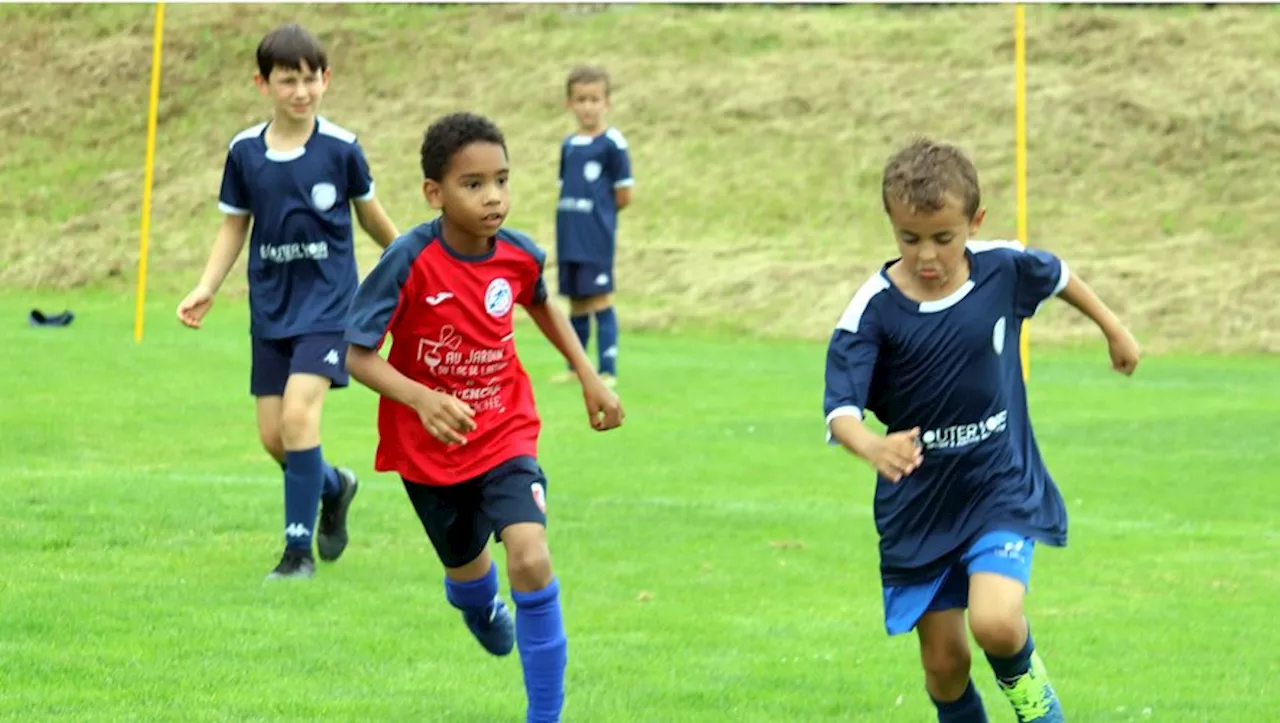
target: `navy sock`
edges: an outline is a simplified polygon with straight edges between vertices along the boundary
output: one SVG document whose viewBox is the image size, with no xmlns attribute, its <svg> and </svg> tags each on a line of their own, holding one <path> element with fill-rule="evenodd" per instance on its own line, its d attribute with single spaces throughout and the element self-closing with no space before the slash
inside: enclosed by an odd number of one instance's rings
<svg viewBox="0 0 1280 723">
<path fill-rule="evenodd" d="M 304 550 L 310 555 L 314 529 L 317 517 L 324 472 L 324 463 L 318 446 L 309 450 L 287 451 L 284 471 L 285 507 L 286 526 L 285 530 L 286 546 L 291 549 Z"/>
<path fill-rule="evenodd" d="M 513 591 L 512 596 L 516 606 L 516 638 L 523 669 L 528 702 L 527 723 L 558 723 L 564 700 L 564 680 L 567 661 L 567 643 L 560 606 L 558 581 L 553 579 L 549 585 L 541 590 L 527 593 Z"/>
<path fill-rule="evenodd" d="M 617 376 L 618 339 L 619 333 L 617 315 L 613 306 L 595 313 L 599 337 L 597 343 L 599 351 L 599 368 L 601 373 Z"/>
<path fill-rule="evenodd" d="M 590 314 L 582 314 L 584 315 L 570 317 L 570 322 L 584 350 L 587 348 L 590 339 L 591 319 Z"/>
<path fill-rule="evenodd" d="M 331 500 L 340 494 L 341 490 L 341 484 L 339 476 L 336 469 L 324 461 L 322 456 L 323 474 L 322 499 Z"/>
<path fill-rule="evenodd" d="M 457 582 L 446 577 L 445 582 L 446 597 L 451 605 L 463 611 L 480 611 L 487 610 L 493 603 L 498 592 L 498 586 L 497 567 L 494 563 L 485 576 L 473 581 L 465 582 Z"/>
<path fill-rule="evenodd" d="M 1023 649 L 1010 658 L 1000 658 L 987 654 L 987 659 L 996 677 L 1003 682 L 1011 682 L 1024 675 L 1031 669 L 1031 657 L 1035 649 L 1033 640 L 1029 628 Z"/>
<path fill-rule="evenodd" d="M 938 711 L 938 723 L 988 723 L 983 704 L 972 680 L 969 680 L 966 690 L 959 699 L 949 702 L 941 702 L 931 698 Z"/>
</svg>

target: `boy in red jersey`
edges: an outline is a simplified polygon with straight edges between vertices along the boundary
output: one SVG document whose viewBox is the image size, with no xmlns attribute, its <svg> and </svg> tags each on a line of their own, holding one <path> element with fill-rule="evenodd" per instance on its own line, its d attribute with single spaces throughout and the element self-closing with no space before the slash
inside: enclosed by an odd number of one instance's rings
<svg viewBox="0 0 1280 723">
<path fill-rule="evenodd" d="M 592 428 L 603 431 L 618 427 L 624 419 L 619 400 L 598 377 L 566 317 L 549 300 L 542 273 L 545 255 L 526 235 L 501 228 L 510 206 L 509 168 L 504 136 L 492 122 L 476 115 L 461 113 L 443 117 L 428 128 L 421 149 L 425 197 L 441 217 L 412 229 L 391 244 L 355 294 L 346 332 L 349 374 L 381 395 L 378 417 L 379 441 L 374 468 L 399 473 L 410 499 L 445 569 L 445 594 L 484 648 L 494 655 L 506 655 L 518 644 L 528 699 L 528 723 L 558 722 L 563 703 L 567 645 L 546 538 L 546 479 L 536 460 L 540 423 L 529 378 L 516 355 L 512 310 L 519 303 L 575 370 L 581 382 Z M 487 546 L 491 534 L 506 546 L 508 576 L 516 609 L 515 622 L 498 594 L 497 570 Z M 395 340 L 385 360 L 377 352 L 388 332 Z"/>
</svg>

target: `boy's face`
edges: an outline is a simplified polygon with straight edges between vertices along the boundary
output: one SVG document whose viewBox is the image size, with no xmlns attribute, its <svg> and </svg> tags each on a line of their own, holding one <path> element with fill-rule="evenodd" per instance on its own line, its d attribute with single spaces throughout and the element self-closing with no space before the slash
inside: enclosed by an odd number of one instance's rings
<svg viewBox="0 0 1280 723">
<path fill-rule="evenodd" d="M 267 79 L 255 73 L 255 81 L 263 95 L 271 99 L 275 110 L 276 117 L 300 121 L 305 121 L 317 115 L 321 100 L 331 79 L 331 69 L 326 69 L 322 72 L 312 69 L 303 61 L 299 70 L 280 66 L 275 67 Z"/>
<path fill-rule="evenodd" d="M 497 233 L 509 212 L 510 200 L 508 159 L 501 145 L 476 141 L 465 146 L 455 153 L 449 162 L 443 179 L 438 182 L 428 178 L 424 183 L 424 195 L 433 208 L 444 211 L 452 223 L 477 236 L 490 237 Z"/>
<path fill-rule="evenodd" d="M 576 116 L 582 129 L 591 130 L 598 130 L 603 124 L 605 114 L 609 107 L 609 102 L 605 82 L 593 82 L 591 83 L 577 83 L 572 86 L 566 104 Z"/>
<path fill-rule="evenodd" d="M 921 286 L 927 288 L 942 288 L 964 271 L 965 259 L 965 244 L 978 231 L 986 211 L 980 208 L 971 219 L 965 211 L 963 203 L 951 194 L 946 194 L 944 207 L 934 212 L 913 213 L 906 205 L 891 201 L 888 205 L 888 214 L 893 227 L 904 267 Z"/>
</svg>

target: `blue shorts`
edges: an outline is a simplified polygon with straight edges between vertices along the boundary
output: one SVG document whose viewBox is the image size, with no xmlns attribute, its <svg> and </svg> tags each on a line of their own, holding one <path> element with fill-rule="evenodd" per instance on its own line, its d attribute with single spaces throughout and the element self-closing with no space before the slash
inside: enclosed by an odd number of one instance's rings
<svg viewBox="0 0 1280 723">
<path fill-rule="evenodd" d="M 558 285 L 560 295 L 575 299 L 580 299 L 604 295 L 614 291 L 614 278 L 613 269 L 609 266 L 586 262 L 563 261 L 558 264 Z"/>
<path fill-rule="evenodd" d="M 291 374 L 314 374 L 330 379 L 334 388 L 347 387 L 349 378 L 345 362 L 347 346 L 342 332 L 330 332 L 303 335 L 281 339 L 264 339 L 256 337 L 252 338 L 251 394 L 256 397 L 283 395 L 288 378 Z"/>
<path fill-rule="evenodd" d="M 930 581 L 912 585 L 885 587 L 883 591 L 886 630 L 890 636 L 910 632 L 925 613 L 967 607 L 970 576 L 976 573 L 992 573 L 1019 580 L 1028 590 L 1035 540 L 1016 533 L 997 531 L 984 534 L 966 552 L 958 563 Z"/>
</svg>

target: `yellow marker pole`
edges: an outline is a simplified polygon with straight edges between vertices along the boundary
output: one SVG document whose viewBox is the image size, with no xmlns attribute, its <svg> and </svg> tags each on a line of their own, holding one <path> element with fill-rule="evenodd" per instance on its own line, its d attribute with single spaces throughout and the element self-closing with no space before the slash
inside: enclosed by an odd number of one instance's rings
<svg viewBox="0 0 1280 723">
<path fill-rule="evenodd" d="M 150 93 L 148 117 L 143 196 L 142 203 L 134 338 L 137 343 L 142 342 L 145 313 L 145 300 L 152 200 L 156 140 L 163 37 L 164 2 L 157 2 L 155 13 Z"/>
<path fill-rule="evenodd" d="M 1017 228 L 1018 240 L 1025 245 L 1029 245 L 1029 237 L 1027 215 L 1027 176 L 1026 61 L 1025 7 L 1019 3 L 1015 8 L 1015 136 Z M 1022 327 L 1020 337 L 1020 353 L 1024 381 L 1030 380 L 1030 320 L 1026 320 Z"/>
</svg>

